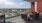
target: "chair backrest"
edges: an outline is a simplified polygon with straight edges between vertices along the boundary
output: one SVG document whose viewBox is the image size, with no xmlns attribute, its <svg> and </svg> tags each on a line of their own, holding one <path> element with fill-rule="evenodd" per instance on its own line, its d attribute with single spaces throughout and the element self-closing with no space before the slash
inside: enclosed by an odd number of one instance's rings
<svg viewBox="0 0 42 23">
<path fill-rule="evenodd" d="M 27 16 L 27 14 L 21 14 L 21 16 Z"/>
</svg>

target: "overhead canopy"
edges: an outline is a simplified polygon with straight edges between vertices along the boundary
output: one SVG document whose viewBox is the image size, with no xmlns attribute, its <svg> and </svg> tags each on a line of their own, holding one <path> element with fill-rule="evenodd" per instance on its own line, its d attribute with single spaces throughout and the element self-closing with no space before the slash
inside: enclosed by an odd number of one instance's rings
<svg viewBox="0 0 42 23">
<path fill-rule="evenodd" d="M 23 0 L 29 2 L 34 2 L 34 0 Z"/>
<path fill-rule="evenodd" d="M 32 2 L 42 2 L 42 0 L 25 0 L 23 1 Z"/>
</svg>

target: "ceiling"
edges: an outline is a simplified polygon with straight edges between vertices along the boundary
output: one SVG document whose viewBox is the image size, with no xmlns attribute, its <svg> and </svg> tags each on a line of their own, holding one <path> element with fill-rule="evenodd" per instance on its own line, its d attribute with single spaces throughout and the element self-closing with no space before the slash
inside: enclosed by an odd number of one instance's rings
<svg viewBox="0 0 42 23">
<path fill-rule="evenodd" d="M 25 0 L 23 1 L 32 2 L 42 2 L 42 0 Z"/>
</svg>

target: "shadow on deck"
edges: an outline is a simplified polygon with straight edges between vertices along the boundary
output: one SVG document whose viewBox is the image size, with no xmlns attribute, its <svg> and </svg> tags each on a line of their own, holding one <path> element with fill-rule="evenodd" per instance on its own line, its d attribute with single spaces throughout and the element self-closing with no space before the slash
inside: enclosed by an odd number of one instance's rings
<svg viewBox="0 0 42 23">
<path fill-rule="evenodd" d="M 42 23 L 42 15 L 40 15 L 38 20 L 37 21 L 34 19 L 29 22 L 30 21 L 24 22 L 27 23 Z"/>
<path fill-rule="evenodd" d="M 14 22 L 6 21 L 8 22 L 4 22 L 7 23 L 16 23 Z"/>
</svg>

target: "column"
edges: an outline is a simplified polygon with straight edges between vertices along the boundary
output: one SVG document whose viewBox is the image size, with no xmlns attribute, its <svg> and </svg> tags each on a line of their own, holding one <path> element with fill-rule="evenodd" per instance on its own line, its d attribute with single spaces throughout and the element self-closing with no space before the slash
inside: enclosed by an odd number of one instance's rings
<svg viewBox="0 0 42 23">
<path fill-rule="evenodd" d="M 37 2 L 35 2 L 35 12 L 37 12 Z"/>
<path fill-rule="evenodd" d="M 35 12 L 34 3 L 35 2 L 31 2 L 31 12 Z"/>
<path fill-rule="evenodd" d="M 38 10 L 36 11 L 42 12 L 42 2 L 37 2 L 37 8 Z"/>
</svg>

